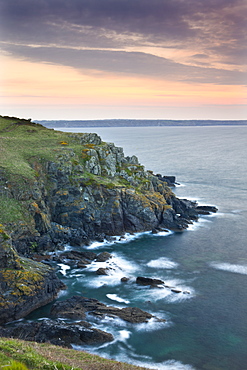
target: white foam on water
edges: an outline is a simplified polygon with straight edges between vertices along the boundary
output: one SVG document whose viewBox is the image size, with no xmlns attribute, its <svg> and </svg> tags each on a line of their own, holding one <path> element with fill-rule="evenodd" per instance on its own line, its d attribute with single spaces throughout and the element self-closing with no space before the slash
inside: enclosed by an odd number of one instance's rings
<svg viewBox="0 0 247 370">
<path fill-rule="evenodd" d="M 148 332 L 155 331 L 165 327 L 169 327 L 171 326 L 171 322 L 169 321 L 159 321 L 155 318 L 157 317 L 158 319 L 164 319 L 164 318 L 160 316 L 164 316 L 164 314 L 154 314 L 156 317 L 153 317 L 146 322 L 145 323 L 135 324 L 135 328 L 139 333 L 139 331 Z"/>
<path fill-rule="evenodd" d="M 204 227 L 208 227 L 207 223 L 211 223 L 211 221 L 205 218 L 202 218 L 202 217 L 197 220 L 199 221 L 197 221 L 192 224 L 190 224 L 186 230 L 193 231 L 197 229 L 197 228 Z"/>
<path fill-rule="evenodd" d="M 118 244 L 122 244 L 130 242 L 132 240 L 139 238 L 144 235 L 151 233 L 148 231 L 146 232 L 141 232 L 132 234 L 128 233 L 126 233 L 123 235 L 113 236 L 113 240 L 110 241 L 106 240 L 102 241 L 104 242 L 94 242 L 90 244 L 90 245 L 85 248 L 90 249 L 98 249 L 104 246 L 108 245 L 109 246 L 118 243 Z"/>
<path fill-rule="evenodd" d="M 69 290 L 67 289 L 63 290 L 60 290 L 58 294 L 58 298 L 63 297 L 69 294 Z"/>
<path fill-rule="evenodd" d="M 132 365 L 138 366 L 149 369 L 160 370 L 195 370 L 195 368 L 190 365 L 186 364 L 183 364 L 182 362 L 171 359 L 164 362 L 160 363 L 153 362 L 151 357 L 149 356 L 142 355 L 138 355 L 134 353 L 129 354 L 126 348 L 121 348 L 121 354 L 116 356 L 115 357 L 114 359 L 118 361 L 128 363 Z M 104 354 L 99 354 L 106 358 L 111 358 L 113 357 L 103 353 Z M 93 353 L 97 354 L 97 350 Z"/>
<path fill-rule="evenodd" d="M 186 185 L 181 183 L 175 183 L 175 188 L 180 187 L 186 187 Z"/>
<path fill-rule="evenodd" d="M 124 341 L 130 337 L 131 333 L 130 331 L 126 330 L 120 330 L 119 333 L 119 338 L 123 340 Z"/>
<path fill-rule="evenodd" d="M 116 294 L 106 294 L 107 298 L 109 298 L 111 300 L 116 301 L 118 302 L 127 304 L 131 302 L 130 301 L 122 298 L 120 297 Z"/>
<path fill-rule="evenodd" d="M 116 361 L 127 363 L 149 369 L 162 370 L 195 370 L 195 368 L 188 364 L 183 364 L 182 362 L 174 360 L 173 359 L 158 363 L 153 361 L 151 357 L 147 355 L 140 355 L 134 352 L 132 347 L 128 344 L 128 340 L 131 335 L 131 332 L 127 330 L 120 330 L 114 333 L 114 338 L 115 338 L 113 342 L 103 344 L 94 348 L 89 348 L 86 346 L 81 346 L 72 344 L 73 349 L 81 351 L 85 350 L 93 354 L 99 355 L 104 358 L 113 359 Z M 106 352 L 107 348 L 118 341 L 120 347 L 119 354 L 114 356 Z M 123 347 L 122 342 L 124 345 Z"/>
<path fill-rule="evenodd" d="M 91 277 L 85 282 L 88 286 L 99 287 L 103 285 L 108 285 L 113 286 L 121 284 L 121 278 L 125 276 L 129 276 L 133 275 L 133 273 L 139 269 L 138 265 L 116 254 L 112 254 L 112 258 L 111 258 L 105 262 L 98 262 L 94 261 L 87 267 L 87 271 L 95 272 L 95 276 Z M 107 275 L 97 275 L 96 272 L 100 268 L 106 268 Z"/>
<path fill-rule="evenodd" d="M 187 365 L 175 360 L 170 360 L 160 363 L 156 363 L 150 362 L 152 363 L 146 362 L 143 366 L 143 362 L 139 361 L 136 361 L 132 362 L 132 364 L 138 366 L 147 367 L 148 369 L 163 370 L 195 370 L 195 368 L 190 365 Z"/>
<path fill-rule="evenodd" d="M 152 303 L 160 300 L 164 300 L 168 303 L 177 303 L 195 297 L 195 292 L 193 288 L 189 286 L 186 286 L 184 282 L 176 279 L 166 280 L 164 286 L 160 286 L 160 288 L 150 288 L 149 286 L 139 287 L 135 292 L 133 297 L 130 296 L 131 302 L 140 301 L 148 302 Z M 182 291 L 178 293 L 171 290 L 173 289 Z"/>
<path fill-rule="evenodd" d="M 169 259 L 165 257 L 162 257 L 151 261 L 147 263 L 147 266 L 153 268 L 170 269 L 176 268 L 178 265 L 178 263 L 174 262 Z"/>
<path fill-rule="evenodd" d="M 168 236 L 172 234 L 174 234 L 174 232 L 170 230 L 166 230 L 168 231 L 161 231 L 157 233 L 154 234 L 150 233 L 152 237 L 153 235 L 153 237 L 160 236 Z"/>
<path fill-rule="evenodd" d="M 57 264 L 60 268 L 60 270 L 59 270 L 61 274 L 64 274 L 62 275 L 66 276 L 66 271 L 70 269 L 70 266 L 60 263 L 61 264 Z"/>
<path fill-rule="evenodd" d="M 226 263 L 219 263 L 213 262 L 209 264 L 211 265 L 210 266 L 216 269 L 225 271 L 235 273 L 246 275 L 247 275 L 247 267 L 246 265 L 242 265 Z"/>
<path fill-rule="evenodd" d="M 110 242 L 106 240 L 102 242 L 94 242 L 92 243 L 88 246 L 86 246 L 86 249 L 98 249 L 102 247 L 107 245 L 111 245 L 115 243 L 115 241 L 112 241 Z"/>
<path fill-rule="evenodd" d="M 70 251 L 74 249 L 72 246 L 68 245 L 66 245 L 64 249 L 64 251 Z M 62 251 L 60 252 L 62 253 L 64 252 Z M 61 251 L 57 251 L 59 252 Z"/>
<path fill-rule="evenodd" d="M 141 232 L 132 234 L 128 233 L 124 234 L 124 236 L 118 237 L 120 238 L 116 241 L 119 243 L 125 243 L 135 239 L 137 239 L 141 237 L 146 234 L 149 234 L 149 231 L 145 231 L 147 232 Z"/>
</svg>

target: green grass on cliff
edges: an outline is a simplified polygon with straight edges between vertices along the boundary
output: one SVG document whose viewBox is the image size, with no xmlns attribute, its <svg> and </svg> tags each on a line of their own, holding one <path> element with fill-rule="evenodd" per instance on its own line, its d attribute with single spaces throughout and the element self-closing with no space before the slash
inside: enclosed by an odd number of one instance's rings
<svg viewBox="0 0 247 370">
<path fill-rule="evenodd" d="M 144 369 L 143 367 L 139 367 L 111 360 L 108 360 L 95 355 L 88 354 L 88 353 L 51 345 L 46 343 L 42 344 L 34 342 L 27 342 L 19 340 L 0 338 L 0 369 L 24 369 L 25 367 L 19 367 L 12 365 L 14 361 L 26 366 L 30 370 L 139 370 Z"/>
<path fill-rule="evenodd" d="M 34 163 L 35 159 L 44 160 L 54 160 L 56 154 L 68 141 L 68 135 L 65 133 L 48 129 L 38 124 L 32 123 L 27 120 L 23 120 L 16 118 L 5 118 L 0 115 L 0 167 L 4 168 L 7 172 L 9 176 L 17 175 L 21 176 L 25 179 L 34 179 L 36 174 L 34 168 L 29 164 Z M 80 145 L 71 143 L 71 146 L 75 149 Z"/>
<path fill-rule="evenodd" d="M 29 205 L 27 199 L 31 198 L 26 194 L 40 175 L 41 164 L 47 161 L 58 162 L 59 155 L 64 156 L 72 151 L 75 153 L 78 160 L 71 158 L 71 163 L 83 164 L 82 152 L 83 148 L 82 144 L 70 137 L 68 133 L 48 129 L 38 124 L 33 123 L 28 120 L 20 119 L 13 117 L 4 117 L 0 116 L 0 211 L 0 223 L 6 224 L 10 222 L 23 221 L 30 225 L 30 216 L 28 210 Z M 9 195 L 13 188 L 18 190 L 18 197 L 14 199 Z"/>
</svg>

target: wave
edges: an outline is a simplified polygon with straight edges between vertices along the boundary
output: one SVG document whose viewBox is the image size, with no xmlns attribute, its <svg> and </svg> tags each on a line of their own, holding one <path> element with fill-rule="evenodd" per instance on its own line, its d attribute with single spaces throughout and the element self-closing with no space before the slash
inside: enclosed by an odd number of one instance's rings
<svg viewBox="0 0 247 370">
<path fill-rule="evenodd" d="M 173 231 L 169 230 L 167 231 L 161 231 L 156 234 L 152 234 L 152 231 L 138 232 L 133 234 L 127 233 L 121 236 L 120 235 L 112 237 L 113 239 L 109 241 L 105 239 L 103 242 L 93 242 L 89 245 L 85 247 L 88 249 L 97 249 L 101 248 L 105 246 L 110 246 L 116 244 L 124 244 L 128 243 L 133 240 L 140 238 L 145 235 L 156 236 L 167 236 L 173 234 Z M 68 251 L 69 249 L 71 247 L 68 247 Z"/>
<path fill-rule="evenodd" d="M 204 227 L 208 227 L 207 223 L 211 223 L 211 221 L 205 218 L 201 217 L 197 220 L 199 221 L 194 222 L 194 223 L 189 225 L 187 229 L 187 230 L 192 231 L 196 230 L 198 228 Z"/>
<path fill-rule="evenodd" d="M 127 343 L 128 340 L 132 332 L 125 330 L 120 330 L 116 335 L 114 342 L 119 344 L 121 349 L 117 355 L 110 354 L 110 355 L 106 352 L 106 348 L 110 345 L 106 343 L 96 348 L 90 348 L 76 345 L 72 344 L 73 349 L 78 350 L 85 350 L 93 354 L 99 355 L 102 357 L 126 363 L 144 368 L 150 369 L 161 370 L 195 370 L 195 368 L 188 364 L 184 364 L 181 362 L 173 359 L 162 362 L 154 362 L 150 356 L 146 355 L 140 355 L 135 352 L 132 346 Z"/>
<path fill-rule="evenodd" d="M 65 264 L 60 263 L 58 264 L 57 264 L 60 268 L 59 272 L 63 275 L 66 276 L 66 271 L 70 269 L 70 266 Z"/>
<path fill-rule="evenodd" d="M 150 289 L 150 287 L 146 286 L 141 286 L 136 288 L 135 291 L 130 294 L 130 299 L 133 304 L 136 302 L 145 302 L 150 304 L 150 308 L 152 308 L 152 303 L 162 300 L 166 301 L 168 303 L 178 303 L 185 300 L 190 299 L 195 296 L 195 292 L 193 288 L 188 286 L 185 286 L 183 281 L 175 279 L 165 280 L 165 286 L 163 287 Z"/>
<path fill-rule="evenodd" d="M 125 276 L 132 276 L 139 268 L 139 266 L 133 262 L 126 259 L 116 254 L 112 254 L 112 258 L 105 262 L 93 262 L 87 267 L 87 271 L 95 272 L 95 276 L 91 276 L 86 282 L 87 285 L 92 286 L 96 288 L 106 284 L 107 285 L 115 286 L 116 285 L 121 284 L 121 278 Z M 106 269 L 107 275 L 96 275 L 96 271 L 100 268 Z"/>
<path fill-rule="evenodd" d="M 107 298 L 109 298 L 111 300 L 116 301 L 120 303 L 124 303 L 127 304 L 131 302 L 127 300 L 120 297 L 116 294 L 106 294 Z"/>
<path fill-rule="evenodd" d="M 209 264 L 211 265 L 210 266 L 216 269 L 230 272 L 235 273 L 246 275 L 247 275 L 247 267 L 246 265 L 242 265 L 226 263 L 219 263 L 213 262 Z"/>
<path fill-rule="evenodd" d="M 147 263 L 147 266 L 153 268 L 170 269 L 176 268 L 178 265 L 178 263 L 174 262 L 169 259 L 165 257 L 162 257 L 151 261 Z"/>
<path fill-rule="evenodd" d="M 141 232 L 133 234 L 127 233 L 121 236 L 115 236 L 111 238 L 113 239 L 109 241 L 105 239 L 103 242 L 94 242 L 90 244 L 90 245 L 85 248 L 90 249 L 98 249 L 105 246 L 110 246 L 117 243 L 119 244 L 127 243 L 142 236 L 143 235 L 151 233 L 148 231 L 146 232 Z"/>
<path fill-rule="evenodd" d="M 150 233 L 150 236 L 156 237 L 157 236 L 167 236 L 175 233 L 173 232 L 175 231 L 168 230 L 166 231 L 162 231 L 152 234 L 154 233 Z"/>
</svg>

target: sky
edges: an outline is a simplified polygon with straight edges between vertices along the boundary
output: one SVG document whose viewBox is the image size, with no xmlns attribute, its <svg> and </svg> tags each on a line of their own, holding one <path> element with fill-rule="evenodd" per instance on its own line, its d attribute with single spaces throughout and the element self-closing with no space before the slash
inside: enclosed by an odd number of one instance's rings
<svg viewBox="0 0 247 370">
<path fill-rule="evenodd" d="M 95 119 L 215 119 L 224 120 L 247 119 L 246 89 L 247 77 L 247 2 L 243 0 L 0 0 L 0 114 L 40 120 L 68 119 L 72 120 Z"/>
</svg>

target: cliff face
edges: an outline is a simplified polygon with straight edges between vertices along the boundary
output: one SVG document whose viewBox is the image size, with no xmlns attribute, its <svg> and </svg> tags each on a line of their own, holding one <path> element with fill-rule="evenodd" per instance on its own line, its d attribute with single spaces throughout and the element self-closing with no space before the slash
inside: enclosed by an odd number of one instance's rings
<svg viewBox="0 0 247 370">
<path fill-rule="evenodd" d="M 0 325 L 6 322 L 18 319 L 28 314 L 33 310 L 54 300 L 57 294 L 63 285 L 56 276 L 54 271 L 49 267 L 41 263 L 38 263 L 26 258 L 20 258 L 12 246 L 11 241 L 7 234 L 1 229 L 0 232 Z"/>
<path fill-rule="evenodd" d="M 114 235 L 151 230 L 157 228 L 166 228 L 181 230 L 187 227 L 191 217 L 195 219 L 197 215 L 194 209 L 194 204 L 188 201 L 185 207 L 184 202 L 176 198 L 166 183 L 150 172 L 145 171 L 143 166 L 139 164 L 137 157 L 125 157 L 122 148 L 117 148 L 111 143 L 103 143 L 97 134 L 83 134 L 71 135 L 67 134 L 67 142 L 63 141 L 54 153 L 54 160 L 41 161 L 37 158 L 29 163 L 35 171 L 35 179 L 22 189 L 16 184 L 8 183 L 8 197 L 21 201 L 29 215 L 30 221 L 29 225 L 25 222 L 7 224 L 17 250 L 25 254 L 33 248 L 39 251 L 46 249 L 53 249 L 60 245 L 68 243 L 75 245 L 82 245 L 93 240 L 102 240 L 106 237 Z M 76 150 L 72 146 L 76 144 Z M 69 146 L 70 141 L 73 145 Z M 78 154 L 78 145 L 80 149 Z"/>
<path fill-rule="evenodd" d="M 0 167 L 0 222 L 2 229 L 0 244 L 0 286 L 1 290 L 0 307 L 0 324 L 6 321 L 20 318 L 32 310 L 54 299 L 61 285 L 50 268 L 45 265 L 23 258 L 31 255 L 35 252 L 42 252 L 59 248 L 66 244 L 77 245 L 85 245 L 94 240 L 101 241 L 114 235 L 166 228 L 180 231 L 186 228 L 191 221 L 197 219 L 198 213 L 195 202 L 177 199 L 162 177 L 144 169 L 135 156 L 125 157 L 122 149 L 111 143 L 104 143 L 97 134 L 70 134 L 47 129 L 40 125 L 34 124 L 29 121 L 0 117 L 0 142 L 1 146 Z M 17 252 L 24 257 L 19 257 Z"/>
</svg>

